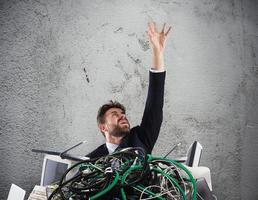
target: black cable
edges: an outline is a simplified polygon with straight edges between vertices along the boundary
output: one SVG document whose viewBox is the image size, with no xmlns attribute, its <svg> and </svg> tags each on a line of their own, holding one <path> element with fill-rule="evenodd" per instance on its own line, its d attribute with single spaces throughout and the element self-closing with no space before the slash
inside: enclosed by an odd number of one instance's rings
<svg viewBox="0 0 258 200">
<path fill-rule="evenodd" d="M 48 200 L 52 200 L 56 199 L 65 200 L 71 199 L 76 200 L 89 199 L 104 199 L 108 200 L 116 197 L 120 199 L 126 197 L 129 199 L 136 199 L 140 197 L 145 198 L 154 197 L 158 195 L 157 199 L 165 199 L 170 197 L 175 194 L 179 196 L 184 192 L 187 193 L 192 192 L 193 184 L 187 177 L 180 175 L 180 171 L 181 169 L 170 160 L 162 158 L 154 159 L 151 155 L 147 155 L 143 148 L 137 147 L 128 148 L 117 151 L 110 155 L 105 156 L 89 160 L 85 160 L 77 163 L 68 169 L 63 175 L 59 182 L 59 186 L 55 189 L 48 199 Z M 76 167 L 79 167 L 79 172 L 73 177 L 68 180 L 65 180 L 68 173 Z M 175 188 L 180 187 L 180 191 L 175 189 Z M 176 182 L 176 186 L 172 184 Z M 186 191 L 182 191 L 183 187 Z"/>
</svg>

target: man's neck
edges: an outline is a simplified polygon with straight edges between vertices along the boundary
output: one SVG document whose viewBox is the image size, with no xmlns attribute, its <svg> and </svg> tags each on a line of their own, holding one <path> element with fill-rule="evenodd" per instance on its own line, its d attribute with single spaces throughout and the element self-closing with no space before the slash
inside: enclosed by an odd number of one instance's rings
<svg viewBox="0 0 258 200">
<path fill-rule="evenodd" d="M 119 145 L 121 142 L 123 138 L 124 137 L 115 137 L 111 135 L 107 134 L 106 135 L 106 142 L 109 142 L 110 143 Z"/>
</svg>

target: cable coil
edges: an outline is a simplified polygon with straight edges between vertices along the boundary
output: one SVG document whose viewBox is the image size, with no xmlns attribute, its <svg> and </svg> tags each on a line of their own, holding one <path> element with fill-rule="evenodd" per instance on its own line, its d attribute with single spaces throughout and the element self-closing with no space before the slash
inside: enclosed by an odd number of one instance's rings
<svg viewBox="0 0 258 200">
<path fill-rule="evenodd" d="M 143 200 L 152 199 L 167 200 L 165 199 L 184 200 L 192 199 L 196 200 L 196 183 L 191 173 L 182 164 L 170 159 L 159 157 L 154 157 L 148 154 L 141 148 L 127 148 L 114 152 L 113 154 L 98 158 L 79 162 L 68 169 L 63 175 L 58 186 L 49 197 L 48 200 L 81 200 L 90 199 L 88 200 L 103 199 L 107 200 L 116 199 L 120 199 L 124 200 L 131 199 L 139 199 Z M 74 168 L 79 168 L 79 172 L 73 177 L 66 181 L 67 174 Z"/>
</svg>

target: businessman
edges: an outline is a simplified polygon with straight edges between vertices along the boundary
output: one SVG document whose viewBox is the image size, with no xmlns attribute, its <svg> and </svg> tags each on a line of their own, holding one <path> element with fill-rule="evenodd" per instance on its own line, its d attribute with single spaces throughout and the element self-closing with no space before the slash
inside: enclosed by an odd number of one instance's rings
<svg viewBox="0 0 258 200">
<path fill-rule="evenodd" d="M 146 31 L 152 48 L 152 66 L 149 73 L 149 85 L 147 98 L 141 123 L 138 126 L 131 128 L 128 120 L 126 116 L 126 108 L 120 103 L 115 101 L 111 101 L 108 103 L 101 106 L 97 115 L 97 121 L 99 129 L 105 137 L 106 142 L 90 153 L 86 156 L 93 158 L 104 156 L 110 154 L 119 149 L 129 147 L 142 147 L 149 154 L 151 153 L 159 134 L 160 128 L 162 123 L 163 115 L 164 88 L 166 71 L 164 65 L 164 52 L 168 35 L 172 27 L 167 28 L 165 23 L 160 33 L 154 21 L 150 23 L 148 23 L 148 30 Z"/>
</svg>

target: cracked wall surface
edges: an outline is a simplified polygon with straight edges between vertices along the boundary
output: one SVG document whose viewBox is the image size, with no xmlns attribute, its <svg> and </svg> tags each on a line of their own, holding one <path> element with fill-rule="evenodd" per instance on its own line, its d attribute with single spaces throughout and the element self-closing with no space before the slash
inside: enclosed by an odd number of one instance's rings
<svg viewBox="0 0 258 200">
<path fill-rule="evenodd" d="M 0 199 L 6 199 L 11 183 L 19 185 L 29 193 L 35 185 L 40 183 L 41 170 L 43 155 L 32 153 L 31 148 L 61 151 L 83 140 L 87 141 L 86 145 L 78 147 L 74 154 L 84 155 L 105 141 L 96 126 L 96 114 L 99 106 L 111 99 L 115 99 L 123 103 L 127 108 L 128 117 L 132 126 L 139 124 L 142 116 L 148 85 L 148 71 L 151 66 L 151 49 L 145 32 L 149 21 L 155 20 L 160 29 L 164 21 L 173 27 L 165 53 L 165 63 L 167 71 L 165 93 L 164 118 L 159 138 L 152 154 L 164 155 L 178 142 L 183 144 L 171 154 L 170 158 L 182 156 L 193 141 L 198 140 L 204 148 L 201 161 L 201 165 L 211 168 L 213 188 L 218 199 L 237 200 L 257 199 L 258 137 L 258 62 L 257 58 L 258 40 L 258 2 L 250 0 L 196 0 L 192 1 L 178 0 L 139 1 L 133 0 L 92 1 L 88 0 L 69 1 L 14 0 L 10 1 L 2 0 L 0 4 L 0 101 Z"/>
</svg>

